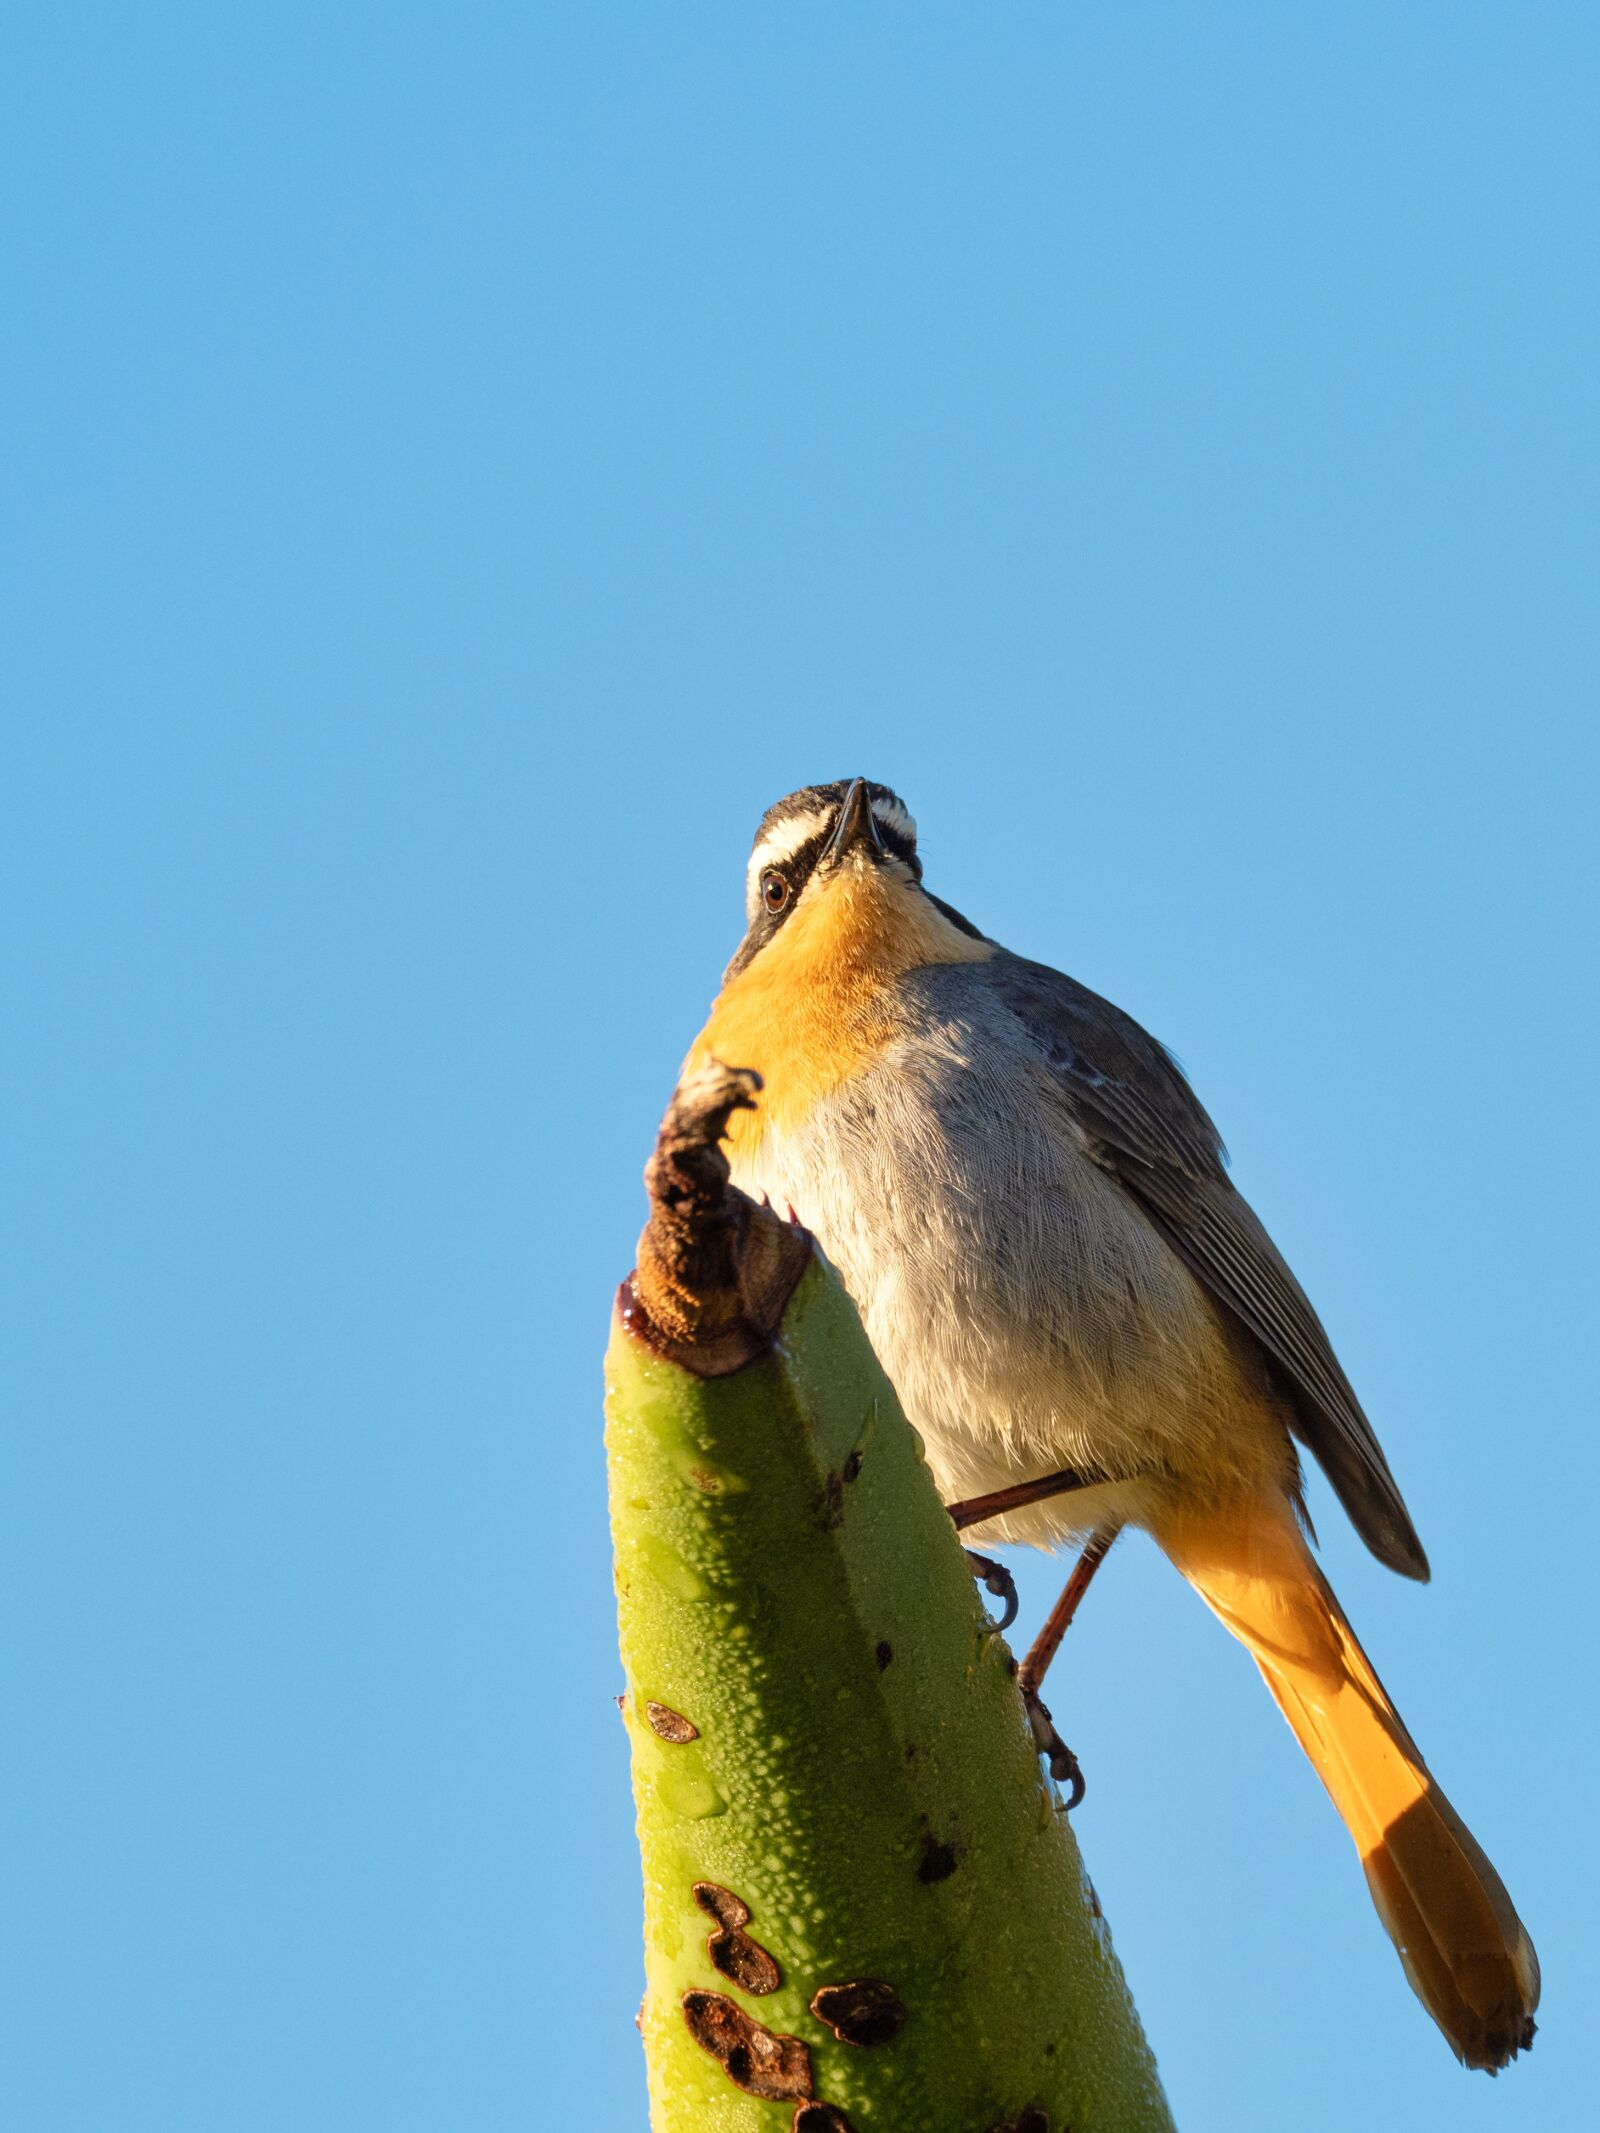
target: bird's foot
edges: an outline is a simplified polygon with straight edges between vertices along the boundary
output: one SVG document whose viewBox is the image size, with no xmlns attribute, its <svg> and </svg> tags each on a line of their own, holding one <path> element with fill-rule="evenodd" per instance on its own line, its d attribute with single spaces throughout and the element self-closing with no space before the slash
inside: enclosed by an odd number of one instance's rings
<svg viewBox="0 0 1600 2133">
<path fill-rule="evenodd" d="M 976 1551 L 964 1550 L 971 1573 L 990 1595 L 1002 1600 L 1004 1613 L 995 1628 L 1002 1632 L 1009 1627 L 1018 1613 L 1019 1601 L 1014 1579 L 1010 1571 L 1002 1564 Z"/>
<path fill-rule="evenodd" d="M 1039 1751 L 1046 1758 L 1051 1778 L 1069 1789 L 1065 1804 L 1068 1812 L 1077 1808 L 1085 1795 L 1086 1783 L 1077 1758 L 1055 1729 L 1049 1710 L 1035 1690 L 1024 1689 L 1024 1702 L 1033 1736 Z"/>
</svg>

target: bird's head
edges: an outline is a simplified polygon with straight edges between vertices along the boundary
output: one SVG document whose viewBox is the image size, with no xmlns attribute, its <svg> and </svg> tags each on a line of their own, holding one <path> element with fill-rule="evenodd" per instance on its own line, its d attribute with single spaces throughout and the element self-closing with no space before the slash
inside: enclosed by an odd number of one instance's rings
<svg viewBox="0 0 1600 2133">
<path fill-rule="evenodd" d="M 923 890 L 915 821 L 905 803 L 889 787 L 859 778 L 811 786 L 792 793 L 767 810 L 757 831 L 746 872 L 746 934 L 723 979 L 726 985 L 790 929 L 807 937 L 808 962 L 820 952 L 849 960 L 865 954 L 903 964 L 950 958 L 933 950 L 930 937 L 953 931 L 970 943 L 979 939 L 976 930 Z"/>
</svg>

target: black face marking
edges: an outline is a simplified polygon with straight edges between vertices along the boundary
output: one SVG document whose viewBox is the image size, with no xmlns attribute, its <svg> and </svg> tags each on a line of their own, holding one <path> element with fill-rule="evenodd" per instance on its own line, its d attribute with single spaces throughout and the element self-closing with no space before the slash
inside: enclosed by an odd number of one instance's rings
<svg viewBox="0 0 1600 2133">
<path fill-rule="evenodd" d="M 798 790 L 768 809 L 757 830 L 755 847 L 786 822 L 815 815 L 823 824 L 782 860 L 764 868 L 756 892 L 756 910 L 739 949 L 724 973 L 724 985 L 747 965 L 792 913 L 831 838 L 853 780 L 842 780 Z M 874 825 L 884 853 L 901 861 L 920 885 L 922 869 L 914 838 L 884 816 L 880 808 L 897 815 L 908 814 L 898 796 L 887 786 L 869 782 L 866 789 L 874 807 Z"/>
</svg>

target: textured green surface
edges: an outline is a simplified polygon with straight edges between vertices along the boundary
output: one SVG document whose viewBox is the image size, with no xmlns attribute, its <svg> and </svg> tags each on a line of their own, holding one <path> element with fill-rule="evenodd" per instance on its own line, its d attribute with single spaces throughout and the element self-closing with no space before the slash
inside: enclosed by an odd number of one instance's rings
<svg viewBox="0 0 1600 2133">
<path fill-rule="evenodd" d="M 835 1277 L 814 1263 L 790 1301 L 780 1349 L 727 1379 L 706 1382 L 653 1355 L 617 1322 L 608 1359 L 608 1448 L 626 1708 L 644 1870 L 647 1989 L 642 2017 L 655 2133 L 775 2133 L 790 2126 L 795 2105 L 745 2095 L 688 2033 L 681 2000 L 689 1988 L 725 1992 L 769 2029 L 806 2040 L 818 2096 L 844 2109 L 857 2132 L 982 2133 L 1033 2105 L 1045 2109 L 1050 2133 L 1150 2133 L 1171 2123 L 1104 1925 L 1097 1917 L 1069 1827 L 1041 1773 L 1000 1638 L 987 1630 L 961 1551 L 911 1431 Z M 782 1967 L 781 1988 L 755 1998 L 716 1973 L 705 1948 L 712 1925 L 690 1893 L 698 1880 L 730 1888 L 751 1910 L 748 1932 Z M 840 2043 L 809 2010 L 819 1986 L 864 1978 L 888 1981 L 910 2012 L 897 2037 L 872 2049 Z M 692 1720 L 700 1737 L 680 1746 L 660 1738 L 645 1716 L 651 1699 Z"/>
</svg>

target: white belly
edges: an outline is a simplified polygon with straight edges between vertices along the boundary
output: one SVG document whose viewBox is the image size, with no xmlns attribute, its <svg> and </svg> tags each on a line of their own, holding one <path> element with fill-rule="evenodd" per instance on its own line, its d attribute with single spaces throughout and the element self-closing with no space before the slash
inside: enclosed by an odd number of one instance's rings
<svg viewBox="0 0 1600 2133">
<path fill-rule="evenodd" d="M 875 1070 L 824 1100 L 794 1133 L 768 1136 L 734 1172 L 742 1188 L 794 1207 L 838 1269 L 950 1502 L 1066 1466 L 1108 1476 L 1107 1483 L 988 1522 L 976 1536 L 1047 1544 L 1083 1534 L 1108 1516 L 1136 1521 L 1176 1474 L 1204 1483 L 1259 1464 L 1257 1415 L 1272 1438 L 1282 1434 L 1207 1295 L 1139 1208 L 1087 1153 L 1047 1067 L 1023 1055 L 975 1059 L 970 1031 L 949 1032 L 943 1050 L 923 1031 Z"/>
</svg>

